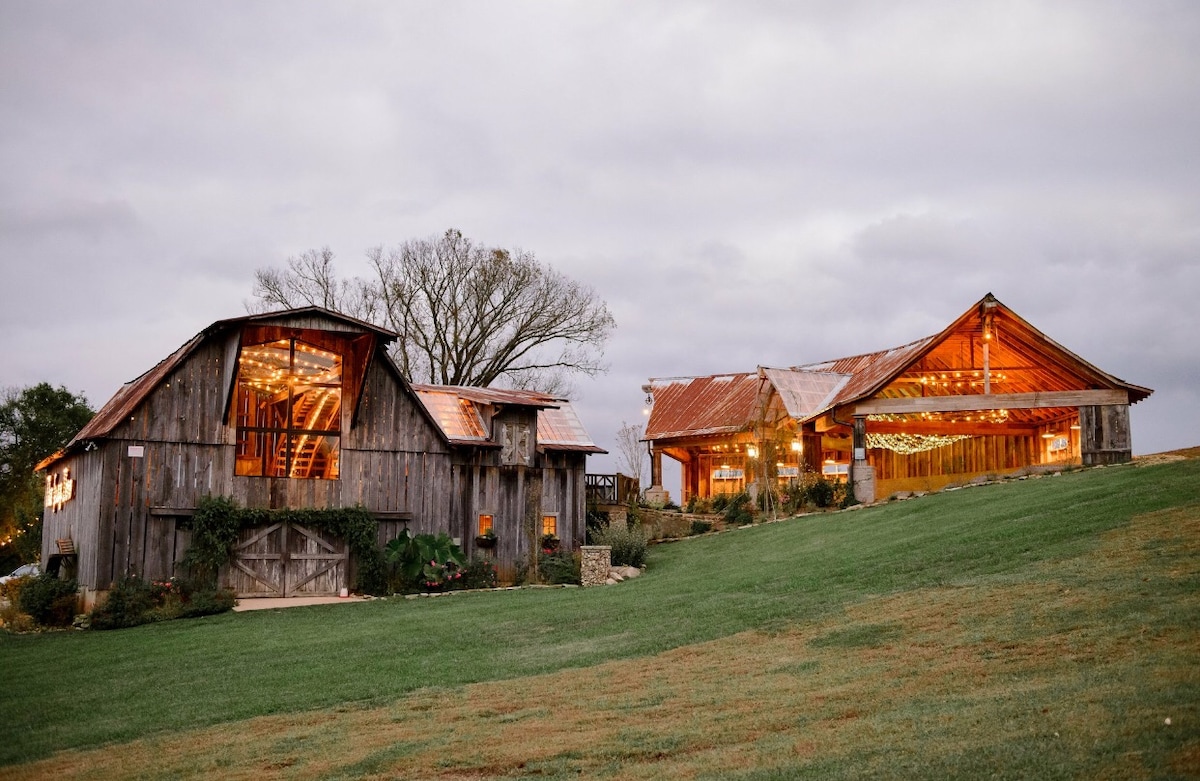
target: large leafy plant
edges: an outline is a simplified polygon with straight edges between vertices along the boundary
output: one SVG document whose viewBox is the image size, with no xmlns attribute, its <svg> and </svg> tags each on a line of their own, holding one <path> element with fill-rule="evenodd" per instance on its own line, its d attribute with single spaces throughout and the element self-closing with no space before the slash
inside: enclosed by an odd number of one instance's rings
<svg viewBox="0 0 1200 781">
<path fill-rule="evenodd" d="M 465 559 L 463 552 L 445 532 L 435 535 L 425 533 L 413 535 L 406 529 L 384 547 L 384 558 L 393 568 L 395 590 L 439 590 L 453 586 L 462 576 Z"/>
</svg>

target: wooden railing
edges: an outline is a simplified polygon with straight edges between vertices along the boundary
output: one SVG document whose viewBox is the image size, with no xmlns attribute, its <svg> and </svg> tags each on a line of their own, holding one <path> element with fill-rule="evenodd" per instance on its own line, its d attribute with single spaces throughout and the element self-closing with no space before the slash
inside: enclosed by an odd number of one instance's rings
<svg viewBox="0 0 1200 781">
<path fill-rule="evenodd" d="M 640 492 L 639 481 L 635 478 L 616 473 L 617 474 L 585 474 L 586 497 L 588 505 L 628 505 L 637 503 Z"/>
</svg>

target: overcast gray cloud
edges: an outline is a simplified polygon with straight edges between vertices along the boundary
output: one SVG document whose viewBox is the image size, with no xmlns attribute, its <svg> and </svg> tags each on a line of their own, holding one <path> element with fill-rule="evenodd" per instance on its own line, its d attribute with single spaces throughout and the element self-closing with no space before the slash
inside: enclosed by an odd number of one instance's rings
<svg viewBox="0 0 1200 781">
<path fill-rule="evenodd" d="M 595 438 L 610 448 L 621 420 L 639 420 L 644 379 L 810 362 L 892 346 L 936 332 L 989 291 L 1060 342 L 1111 373 L 1158 391 L 1133 409 L 1137 453 L 1200 444 L 1200 314 L 1200 7 L 1191 2 L 931 2 L 857 2 L 25 3 L 0 3 L 0 265 L 0 386 L 49 381 L 84 391 L 96 405 L 213 320 L 241 314 L 256 269 L 313 247 L 331 245 L 347 273 L 363 271 L 363 249 L 457 228 L 478 241 L 530 250 L 560 270 L 595 286 L 619 319 L 607 377 L 579 382 L 580 409 Z"/>
</svg>

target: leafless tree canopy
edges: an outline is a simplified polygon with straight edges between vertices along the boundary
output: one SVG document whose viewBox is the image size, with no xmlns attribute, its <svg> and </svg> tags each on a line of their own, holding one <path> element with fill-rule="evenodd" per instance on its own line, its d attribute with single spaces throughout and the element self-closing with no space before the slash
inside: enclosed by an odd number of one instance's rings
<svg viewBox="0 0 1200 781">
<path fill-rule="evenodd" d="M 378 324 L 400 334 L 391 354 L 407 377 L 416 382 L 479 386 L 502 385 L 561 393 L 569 375 L 580 373 L 591 376 L 606 370 L 602 362 L 604 344 L 616 324 L 606 305 L 591 289 L 538 262 L 532 253 L 479 246 L 454 229 L 441 236 L 409 241 L 391 248 L 377 247 L 367 252 L 373 278 L 338 278 L 331 249 L 313 250 L 289 259 L 287 269 L 257 269 L 251 311 L 317 305 Z"/>
<path fill-rule="evenodd" d="M 646 442 L 641 441 L 644 427 L 640 425 L 634 425 L 623 421 L 621 426 L 617 433 L 617 442 L 619 459 L 618 467 L 623 473 L 636 478 L 643 484 L 643 473 L 647 458 Z"/>
</svg>

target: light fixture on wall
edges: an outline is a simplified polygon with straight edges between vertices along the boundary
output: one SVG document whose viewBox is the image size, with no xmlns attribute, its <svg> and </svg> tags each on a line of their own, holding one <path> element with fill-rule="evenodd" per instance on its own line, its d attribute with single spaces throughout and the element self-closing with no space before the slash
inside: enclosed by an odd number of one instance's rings
<svg viewBox="0 0 1200 781">
<path fill-rule="evenodd" d="M 748 445 L 746 451 L 747 456 L 752 459 L 757 458 L 758 452 L 757 447 L 753 445 Z"/>
<path fill-rule="evenodd" d="M 790 446 L 792 451 L 797 453 L 801 453 L 803 448 L 802 442 L 798 439 L 792 441 Z"/>
</svg>

